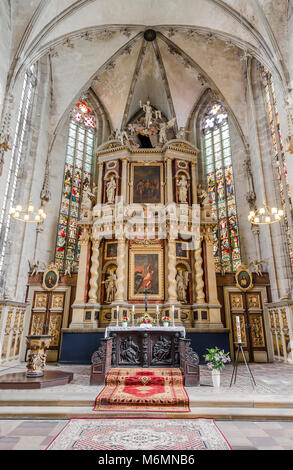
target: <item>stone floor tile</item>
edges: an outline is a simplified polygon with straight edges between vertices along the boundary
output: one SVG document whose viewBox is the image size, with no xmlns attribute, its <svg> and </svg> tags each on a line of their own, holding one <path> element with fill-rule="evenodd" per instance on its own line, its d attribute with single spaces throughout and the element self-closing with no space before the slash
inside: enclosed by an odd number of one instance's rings
<svg viewBox="0 0 293 470">
<path fill-rule="evenodd" d="M 259 450 L 285 450 L 282 446 L 278 446 L 274 445 L 276 446 L 260 446 L 256 449 Z"/>
<path fill-rule="evenodd" d="M 16 447 L 15 446 L 19 441 L 19 437 L 0 437 L 0 450 L 12 450 Z"/>
<path fill-rule="evenodd" d="M 14 430 L 21 422 L 21 420 L 0 420 L 0 436 L 4 436 L 10 434 L 8 433 Z"/>
<path fill-rule="evenodd" d="M 249 438 L 253 445 L 258 447 L 263 446 L 273 446 L 277 444 L 275 440 L 271 437 L 270 436 L 266 437 L 260 436 L 261 437 L 255 436 L 249 436 Z"/>
<path fill-rule="evenodd" d="M 232 446 L 232 450 L 257 450 L 257 448 L 252 446 Z M 231 443 L 230 444 L 231 446 Z"/>
<path fill-rule="evenodd" d="M 14 446 L 14 450 L 42 450 L 43 448 L 42 444 L 41 444 L 44 438 L 44 436 L 28 436 L 26 437 L 22 436 L 19 440 Z"/>
</svg>

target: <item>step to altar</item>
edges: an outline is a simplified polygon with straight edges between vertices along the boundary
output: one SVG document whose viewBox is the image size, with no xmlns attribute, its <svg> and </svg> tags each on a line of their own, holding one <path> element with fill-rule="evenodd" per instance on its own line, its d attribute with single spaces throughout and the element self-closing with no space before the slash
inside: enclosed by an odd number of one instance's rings
<svg viewBox="0 0 293 470">
<path fill-rule="evenodd" d="M 0 419 L 59 419 L 82 418 L 121 418 L 126 417 L 141 418 L 145 417 L 181 419 L 186 418 L 212 418 L 222 420 L 232 420 L 271 421 L 275 420 L 282 421 L 293 421 L 293 407 L 289 408 L 235 407 L 215 407 L 211 406 L 191 407 L 191 411 L 178 413 L 174 412 L 139 412 L 99 411 L 93 412 L 91 407 L 83 406 L 85 407 L 47 406 L 20 406 L 16 408 L 9 406 L 0 407 Z"/>
</svg>

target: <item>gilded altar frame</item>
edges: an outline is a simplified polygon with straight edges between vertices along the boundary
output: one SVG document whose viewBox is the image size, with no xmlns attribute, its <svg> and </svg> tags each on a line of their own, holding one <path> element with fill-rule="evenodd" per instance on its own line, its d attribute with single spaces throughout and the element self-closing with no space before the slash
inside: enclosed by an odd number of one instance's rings
<svg viewBox="0 0 293 470">
<path fill-rule="evenodd" d="M 148 297 L 151 300 L 163 300 L 164 296 L 164 280 L 163 249 L 161 245 L 155 245 L 147 246 L 135 245 L 130 248 L 129 261 L 129 299 L 136 300 L 143 300 L 146 296 L 142 293 L 135 293 L 135 283 L 134 279 L 135 271 L 135 255 L 146 255 L 148 254 L 153 255 L 158 255 L 158 270 L 157 274 L 158 278 L 158 293 L 154 294 L 149 294 Z"/>
<path fill-rule="evenodd" d="M 134 178 L 135 168 L 142 167 L 148 168 L 153 167 L 159 167 L 160 169 L 160 185 L 159 183 L 160 191 L 160 201 L 156 202 L 145 202 L 136 202 L 135 204 L 163 204 L 164 202 L 164 175 L 163 171 L 164 171 L 163 163 L 161 162 L 136 162 L 131 164 L 130 181 L 130 204 L 134 204 L 133 197 L 134 195 Z"/>
</svg>

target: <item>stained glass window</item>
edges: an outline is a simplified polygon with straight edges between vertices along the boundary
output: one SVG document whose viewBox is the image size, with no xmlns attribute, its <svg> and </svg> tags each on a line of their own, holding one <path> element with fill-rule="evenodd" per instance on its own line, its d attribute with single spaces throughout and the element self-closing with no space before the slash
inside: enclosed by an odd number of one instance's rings
<svg viewBox="0 0 293 470">
<path fill-rule="evenodd" d="M 280 127 L 279 117 L 273 81 L 272 77 L 268 70 L 263 67 L 263 80 L 265 91 L 266 102 L 270 125 L 274 151 L 274 156 L 277 170 L 281 201 L 283 211 L 285 215 L 284 219 L 285 221 L 287 241 L 292 271 L 293 271 L 293 253 L 292 242 L 287 213 L 286 204 L 290 213 L 292 213 L 292 203 L 287 173 L 287 169 Z"/>
<path fill-rule="evenodd" d="M 214 229 L 214 254 L 216 270 L 220 271 L 221 265 L 225 265 L 227 271 L 236 271 L 241 262 L 239 239 L 239 234 L 233 177 L 233 173 L 231 155 L 231 149 L 228 116 L 222 105 L 218 103 L 213 103 L 208 109 L 202 122 L 202 130 L 203 136 L 202 141 L 204 160 L 204 165 L 207 178 L 209 198 L 212 208 L 212 215 L 218 222 Z"/>
<path fill-rule="evenodd" d="M 92 126 L 88 127 L 84 121 L 84 114 L 81 122 L 73 113 L 69 126 L 64 175 L 64 179 L 63 188 L 59 218 L 57 240 L 55 258 L 55 262 L 58 269 L 63 270 L 66 266 L 66 261 L 73 262 L 74 271 L 77 271 L 79 259 L 79 246 L 78 241 L 80 234 L 80 229 L 78 225 L 78 221 L 80 214 L 80 209 L 83 193 L 88 187 L 92 187 L 92 180 L 93 174 L 92 169 L 95 131 Z"/>
<path fill-rule="evenodd" d="M 2 189 L 4 192 L 3 204 L 0 216 L 0 273 L 3 269 L 9 237 L 9 233 L 11 221 L 10 211 L 15 201 L 17 182 L 20 165 L 26 149 L 26 143 L 27 136 L 30 130 L 30 120 L 33 107 L 33 101 L 36 89 L 35 84 L 36 86 L 37 70 L 35 63 L 29 68 L 25 74 L 20 102 L 11 154 L 8 173 L 5 184 L 5 191 L 4 188 L 4 183 Z"/>
</svg>

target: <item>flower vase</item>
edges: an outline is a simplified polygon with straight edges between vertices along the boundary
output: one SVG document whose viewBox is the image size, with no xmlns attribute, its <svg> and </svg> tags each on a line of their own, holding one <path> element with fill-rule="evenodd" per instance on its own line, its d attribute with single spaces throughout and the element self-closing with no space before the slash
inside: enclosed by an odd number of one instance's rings
<svg viewBox="0 0 293 470">
<path fill-rule="evenodd" d="M 216 388 L 220 388 L 221 371 L 218 369 L 213 369 L 212 372 L 212 378 L 213 386 Z"/>
<path fill-rule="evenodd" d="M 128 322 L 122 322 L 122 327 L 127 328 L 128 324 Z"/>
<path fill-rule="evenodd" d="M 142 322 L 140 325 L 140 328 L 144 328 L 145 326 L 144 322 L 143 324 Z"/>
<path fill-rule="evenodd" d="M 163 322 L 163 327 L 168 327 L 169 326 L 169 322 Z"/>
</svg>

